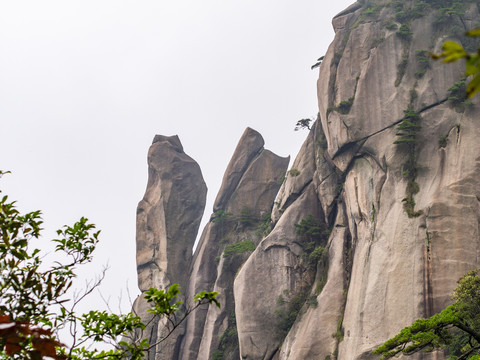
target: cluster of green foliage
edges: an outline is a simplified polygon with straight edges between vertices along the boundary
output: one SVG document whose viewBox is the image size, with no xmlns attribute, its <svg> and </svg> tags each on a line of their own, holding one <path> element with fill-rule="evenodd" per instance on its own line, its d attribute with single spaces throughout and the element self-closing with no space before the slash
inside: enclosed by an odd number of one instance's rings
<svg viewBox="0 0 480 360">
<path fill-rule="evenodd" d="M 315 287 L 315 294 L 318 296 L 322 291 L 325 285 L 326 285 L 327 279 L 328 268 L 325 268 L 319 281 L 316 282 Z"/>
<path fill-rule="evenodd" d="M 292 177 L 296 177 L 300 175 L 300 171 L 297 169 L 293 168 L 288 171 L 288 175 L 291 175 Z"/>
<path fill-rule="evenodd" d="M 423 17 L 426 13 L 428 5 L 425 1 L 419 1 L 412 4 L 414 6 L 409 6 L 409 4 L 402 0 L 396 0 L 389 3 L 389 5 L 393 8 L 395 13 L 394 18 L 398 23 L 403 24 L 408 24 L 415 19 Z"/>
<path fill-rule="evenodd" d="M 405 74 L 407 68 L 408 62 L 408 52 L 405 52 L 400 62 L 398 63 L 397 68 L 397 72 L 395 82 L 395 87 L 398 87 L 400 84 Z"/>
<path fill-rule="evenodd" d="M 325 151 L 328 147 L 328 142 L 324 133 L 320 126 L 319 129 L 319 131 L 317 133 L 317 138 L 316 142 L 320 151 L 320 155 L 324 156 L 323 155 Z"/>
<path fill-rule="evenodd" d="M 448 88 L 449 93 L 448 97 L 449 103 L 455 110 L 459 112 L 463 112 L 467 106 L 473 105 L 473 102 L 468 99 L 467 94 L 467 80 L 468 79 L 464 78 L 453 84 L 449 89 Z"/>
<path fill-rule="evenodd" d="M 312 121 L 313 123 L 313 119 L 309 118 L 306 118 L 298 120 L 294 129 L 295 131 L 302 130 L 306 128 L 309 130 L 311 129 L 310 124 Z"/>
<path fill-rule="evenodd" d="M 349 113 L 352 106 L 353 105 L 354 97 L 352 96 L 347 100 L 343 100 L 336 106 L 335 110 L 342 114 L 347 114 Z"/>
<path fill-rule="evenodd" d="M 352 30 L 356 28 L 361 24 L 365 23 L 367 19 L 369 19 L 376 18 L 378 14 L 383 6 L 378 4 L 374 1 L 360 1 L 361 4 L 362 2 L 362 11 L 360 16 L 357 20 L 352 26 Z"/>
<path fill-rule="evenodd" d="M 272 228 L 271 212 L 267 212 L 269 213 L 264 214 L 259 223 L 257 227 L 256 234 L 261 238 L 265 237 L 271 232 Z"/>
<path fill-rule="evenodd" d="M 311 70 L 312 70 L 318 67 L 322 64 L 323 61 L 325 56 L 322 56 L 317 59 L 316 63 L 311 66 Z"/>
<path fill-rule="evenodd" d="M 211 221 L 215 223 L 220 223 L 222 224 L 228 221 L 228 220 L 232 215 L 232 213 L 224 211 L 225 210 L 218 210 L 216 211 L 215 211 L 212 217 Z"/>
<path fill-rule="evenodd" d="M 254 243 L 252 241 L 248 240 L 246 241 L 238 242 L 231 244 L 227 245 L 224 250 L 223 255 L 224 258 L 228 258 L 235 254 L 237 254 L 254 251 L 256 247 Z"/>
<path fill-rule="evenodd" d="M 332 336 L 337 339 L 338 343 L 339 342 L 343 341 L 344 337 L 343 318 L 343 314 L 337 322 L 337 326 L 336 331 Z"/>
<path fill-rule="evenodd" d="M 386 22 L 385 28 L 388 30 L 393 31 L 398 29 L 398 25 L 396 23 L 392 22 L 388 22 L 387 24 Z"/>
<path fill-rule="evenodd" d="M 363 4 L 361 13 L 362 15 L 371 16 L 376 16 L 379 12 L 381 10 L 382 6 L 377 3 L 373 1 L 368 1 Z"/>
<path fill-rule="evenodd" d="M 289 332 L 308 297 L 308 293 L 304 291 L 301 291 L 291 296 L 288 290 L 284 290 L 284 295 L 290 300 L 286 300 L 281 294 L 277 300 L 277 304 L 280 306 L 274 312 L 277 318 L 277 336 L 280 338 L 284 338 Z"/>
<path fill-rule="evenodd" d="M 412 39 L 411 22 L 416 19 L 423 17 L 427 12 L 428 6 L 428 2 L 421 1 L 410 4 L 407 2 L 399 0 L 395 0 L 386 4 L 394 9 L 394 18 L 387 22 L 385 26 L 389 30 L 397 30 L 396 33 L 398 37 L 404 41 L 404 54 L 397 66 L 397 74 L 395 82 L 395 87 L 399 86 L 405 74 L 408 63 L 409 53 L 409 45 Z M 428 59 L 423 58 L 425 54 L 417 54 L 417 59 L 420 69 L 415 75 L 418 78 L 423 77 L 428 67 Z M 397 25 L 398 22 L 400 26 Z"/>
<path fill-rule="evenodd" d="M 325 247 L 321 246 L 316 246 L 310 253 L 308 257 L 309 262 L 315 264 L 316 264 L 320 261 L 325 259 L 327 255 L 327 251 L 326 251 Z"/>
<path fill-rule="evenodd" d="M 310 268 L 316 267 L 318 263 L 326 263 L 327 257 L 327 252 L 325 246 L 328 239 L 329 232 L 323 225 L 316 221 L 312 214 L 308 216 L 295 225 L 296 231 L 301 236 L 304 253 L 303 259 Z M 311 306 L 318 306 L 317 295 L 320 293 L 321 289 L 314 294 L 310 294 L 303 289 L 291 294 L 288 290 L 284 290 L 284 294 L 279 296 L 277 300 L 278 307 L 274 312 L 277 318 L 277 330 L 280 338 L 285 337 L 295 321 L 303 305 L 307 303 Z M 327 281 L 325 276 L 324 282 L 321 286 Z"/>
<path fill-rule="evenodd" d="M 359 76 L 357 76 L 354 91 L 354 95 L 352 96 L 347 100 L 343 100 L 337 105 L 336 106 L 327 108 L 327 117 L 330 112 L 335 111 L 336 111 L 342 114 L 348 114 L 350 111 L 352 106 L 355 99 L 356 92 L 359 78 Z"/>
<path fill-rule="evenodd" d="M 228 319 L 228 324 L 227 328 L 220 337 L 219 342 L 218 349 L 212 353 L 212 360 L 221 360 L 225 359 L 227 355 L 231 353 L 237 349 L 239 345 L 238 340 L 238 334 L 236 324 L 236 320 L 235 313 L 233 310 Z"/>
<path fill-rule="evenodd" d="M 420 18 L 434 11 L 436 15 L 434 22 L 434 27 L 445 35 L 456 36 L 462 35 L 464 31 L 462 24 L 456 25 L 453 18 L 464 15 L 466 8 L 471 4 L 475 4 L 480 5 L 480 0 L 431 0 L 408 2 L 401 0 L 395 0 L 385 3 L 394 10 L 394 17 L 385 23 L 385 27 L 389 30 L 397 30 L 397 34 L 401 39 L 405 41 L 405 53 L 398 66 L 395 86 L 399 85 L 403 77 L 407 65 L 408 55 L 408 46 L 412 37 L 411 26 L 411 22 L 416 19 Z M 476 92 L 480 90 L 480 76 L 476 76 L 480 71 L 480 49 L 473 53 L 469 53 L 478 49 L 478 42 L 474 41 L 474 38 L 480 36 L 480 30 L 475 29 L 466 33 L 467 37 L 461 37 L 461 40 L 465 47 L 454 41 L 446 41 L 442 53 L 434 56 L 434 58 L 444 58 L 445 62 L 455 61 L 461 58 L 467 60 L 466 76 L 473 76 L 471 82 L 467 88 L 467 93 L 469 97 L 473 96 Z M 420 79 L 428 68 L 428 60 L 426 53 L 420 54 L 416 53 L 420 69 L 414 75 Z M 365 13 L 374 13 L 375 5 L 367 1 L 363 5 Z"/>
<path fill-rule="evenodd" d="M 233 214 L 224 210 L 220 209 L 213 213 L 211 220 L 212 223 L 218 224 L 220 236 L 223 239 L 221 240 L 226 239 L 226 234 L 228 229 L 228 225 L 231 223 Z"/>
<path fill-rule="evenodd" d="M 424 50 L 416 50 L 415 53 L 418 69 L 415 73 L 415 77 L 418 79 L 422 78 L 430 67 L 430 56 L 428 51 Z"/>
<path fill-rule="evenodd" d="M 318 238 L 322 236 L 323 227 L 317 222 L 313 216 L 313 215 L 309 214 L 306 218 L 302 219 L 299 223 L 295 224 L 296 231 L 300 234 L 306 236 L 309 240 L 313 240 Z"/>
<path fill-rule="evenodd" d="M 392 358 L 398 354 L 404 354 L 408 355 L 420 352 L 428 352 L 438 349 L 444 349 L 449 355 L 451 360 L 458 359 L 478 360 L 480 356 L 480 280 L 477 269 L 469 272 L 460 279 L 453 295 L 453 304 L 429 318 L 417 320 L 411 325 L 401 330 L 399 334 L 388 340 L 373 352 L 382 355 L 382 359 Z"/>
<path fill-rule="evenodd" d="M 211 359 L 214 360 L 223 360 L 224 358 L 224 353 L 220 350 L 216 349 L 218 350 L 215 350 L 212 354 L 212 355 Z"/>
<path fill-rule="evenodd" d="M 398 130 L 396 134 L 398 137 L 394 144 L 398 144 L 405 148 L 407 155 L 405 163 L 403 165 L 403 170 L 402 175 L 407 179 L 406 195 L 402 200 L 404 210 L 410 218 L 417 217 L 422 214 L 422 211 L 415 211 L 415 206 L 414 195 L 419 192 L 419 187 L 416 179 L 418 170 L 417 159 L 417 151 L 418 142 L 417 135 L 421 127 L 420 123 L 421 119 L 420 115 L 411 108 L 410 108 L 405 111 L 405 115 L 397 128 Z"/>
<path fill-rule="evenodd" d="M 385 37 L 383 36 L 381 37 L 375 38 L 372 43 L 371 48 L 375 48 L 379 46 L 384 40 L 385 42 Z"/>
<path fill-rule="evenodd" d="M 469 1 L 459 0 L 433 0 L 429 2 L 430 7 L 437 10 L 437 13 L 433 22 L 434 26 L 438 29 L 451 25 L 452 16 L 457 15 L 461 16 L 464 15 L 465 6 Z"/>
<path fill-rule="evenodd" d="M 51 240 L 56 245 L 55 253 L 67 260 L 63 261 L 57 260 L 51 264 L 45 263 L 45 254 L 35 246 L 35 241 L 40 241 L 42 226 L 41 212 L 37 211 L 21 214 L 6 195 L 0 199 L 0 314 L 0 359 L 40 360 L 44 358 L 50 358 L 58 360 L 71 359 L 96 359 L 117 360 L 125 358 L 134 359 L 142 359 L 147 351 L 161 343 L 190 313 L 203 304 L 213 304 L 220 306 L 216 298 L 217 293 L 203 291 L 194 297 L 194 306 L 188 308 L 183 306 L 181 301 L 176 300 L 180 293 L 178 285 L 174 284 L 165 290 L 151 288 L 143 295 L 150 306 L 149 311 L 152 321 L 165 319 L 167 335 L 152 345 L 142 335 L 147 326 L 137 314 L 130 313 L 123 315 L 111 314 L 104 311 L 91 311 L 86 314 L 76 314 L 75 307 L 101 283 L 103 276 L 86 288 L 83 293 L 74 294 L 70 291 L 78 267 L 90 262 L 98 241 L 99 232 L 86 218 L 82 218 L 72 226 L 67 226 L 57 231 L 58 239 Z M 73 338 L 70 348 L 61 343 L 59 339 L 61 329 L 68 329 Z M 95 349 L 95 343 L 111 343 L 113 348 L 107 351 Z M 181 306 L 183 314 L 179 319 L 175 316 Z M 120 340 L 126 337 L 129 341 Z M 0 171 L 0 176 L 6 173 Z"/>
<path fill-rule="evenodd" d="M 316 294 L 312 294 L 307 298 L 306 302 L 308 305 L 314 308 L 316 308 L 318 305 L 318 301 L 317 296 Z"/>
<path fill-rule="evenodd" d="M 404 112 L 404 117 L 400 123 L 398 127 L 398 132 L 395 134 L 399 137 L 393 144 L 409 144 L 415 145 L 417 142 L 417 133 L 421 128 L 420 121 L 421 119 L 419 114 L 415 112 L 411 107 Z"/>
<path fill-rule="evenodd" d="M 439 138 L 438 142 L 439 148 L 446 148 L 448 144 L 448 136 L 443 136 Z"/>
<path fill-rule="evenodd" d="M 299 223 L 295 224 L 296 231 L 301 237 L 303 241 L 303 247 L 305 259 L 309 264 L 316 265 L 321 260 L 326 260 L 327 254 L 325 247 L 329 235 L 329 231 L 323 225 L 316 221 L 310 213 L 306 218 L 302 219 Z"/>
<path fill-rule="evenodd" d="M 256 219 L 253 213 L 252 214 L 252 210 L 247 207 L 243 207 L 240 214 L 239 221 L 242 224 L 246 226 L 250 226 L 254 224 L 256 221 Z"/>
<path fill-rule="evenodd" d="M 410 29 L 410 28 L 409 24 L 402 24 L 396 33 L 398 37 L 405 41 L 410 41 L 412 37 L 413 33 Z"/>
</svg>

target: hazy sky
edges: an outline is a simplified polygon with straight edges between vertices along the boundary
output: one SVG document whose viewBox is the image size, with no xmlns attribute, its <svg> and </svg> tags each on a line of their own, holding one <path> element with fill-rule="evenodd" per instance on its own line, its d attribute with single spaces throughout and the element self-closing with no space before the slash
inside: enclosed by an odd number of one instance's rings
<svg viewBox="0 0 480 360">
<path fill-rule="evenodd" d="M 45 238 L 54 237 L 54 230 L 65 224 L 72 224 L 82 216 L 87 217 L 103 231 L 95 262 L 82 272 L 82 279 L 99 273 L 103 263 L 111 266 L 101 290 L 115 304 L 121 291 L 125 294 L 127 283 L 133 296 L 137 294 L 135 262 L 135 212 L 138 201 L 142 198 L 147 182 L 147 151 L 155 134 L 178 135 L 186 152 L 199 163 L 209 190 L 206 217 L 212 212 L 212 204 L 229 160 L 242 133 L 248 125 L 263 134 L 267 148 L 282 156 L 295 156 L 307 133 L 293 131 L 296 121 L 317 113 L 316 84 L 318 69 L 309 69 L 319 56 L 323 56 L 334 36 L 330 18 L 354 2 L 350 0 L 325 1 L 247 0 L 152 0 L 12 1 L 2 0 L 0 8 L 0 169 L 13 171 L 0 180 L 0 186 L 4 193 L 17 200 L 21 211 L 43 210 Z M 96 294 L 84 308 L 102 306 Z M 123 310 L 128 310 L 128 302 L 124 301 Z"/>
</svg>

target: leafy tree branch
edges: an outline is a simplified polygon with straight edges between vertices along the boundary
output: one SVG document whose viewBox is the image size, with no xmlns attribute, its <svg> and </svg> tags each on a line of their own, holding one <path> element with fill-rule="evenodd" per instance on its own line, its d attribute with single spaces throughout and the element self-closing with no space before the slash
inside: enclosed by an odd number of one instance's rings
<svg viewBox="0 0 480 360">
<path fill-rule="evenodd" d="M 443 349 L 450 355 L 449 359 L 467 359 L 472 360 L 480 358 L 480 311 L 480 279 L 477 270 L 473 270 L 464 275 L 459 281 L 453 295 L 454 303 L 438 313 L 427 319 L 418 319 L 411 325 L 404 328 L 395 336 L 387 341 L 375 350 L 373 354 L 380 354 L 382 359 L 388 359 L 400 354 L 409 355 L 423 351 L 432 351 L 436 349 Z"/>
<path fill-rule="evenodd" d="M 88 263 L 93 259 L 93 254 L 99 239 L 99 232 L 93 224 L 83 217 L 72 226 L 66 226 L 57 231 L 58 239 L 51 240 L 56 244 L 55 253 L 65 256 L 66 262 L 57 261 L 47 265 L 43 252 L 33 243 L 40 240 L 42 222 L 40 210 L 22 214 L 16 208 L 15 201 L 9 201 L 8 196 L 2 196 L 0 203 L 0 359 L 40 360 L 46 358 L 58 360 L 97 359 L 115 360 L 127 358 L 136 360 L 144 357 L 146 352 L 162 343 L 191 313 L 204 304 L 221 306 L 216 297 L 218 293 L 203 291 L 193 297 L 193 306 L 184 307 L 181 301 L 177 301 L 180 294 L 180 286 L 174 283 L 166 290 L 150 288 L 144 295 L 149 307 L 149 320 L 145 323 L 137 313 L 119 314 L 93 310 L 85 314 L 78 314 L 75 308 L 99 286 L 104 278 L 106 269 L 80 293 L 76 293 L 71 290 L 78 266 Z M 153 320 L 165 325 L 164 336 L 150 345 L 148 338 L 144 336 L 144 331 Z M 72 338 L 71 345 L 67 346 L 59 340 L 62 329 L 68 329 Z M 100 351 L 95 348 L 95 343 L 106 343 L 111 345 L 113 349 Z M 0 172 L 0 177 L 8 172 Z"/>
</svg>

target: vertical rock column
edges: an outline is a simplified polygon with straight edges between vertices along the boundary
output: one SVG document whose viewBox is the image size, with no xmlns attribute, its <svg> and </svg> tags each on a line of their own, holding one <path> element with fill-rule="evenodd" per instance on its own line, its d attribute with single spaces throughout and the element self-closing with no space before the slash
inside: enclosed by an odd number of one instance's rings
<svg viewBox="0 0 480 360">
<path fill-rule="evenodd" d="M 148 153 L 148 180 L 146 192 L 137 209 L 137 227 L 136 231 L 138 286 L 143 293 L 151 287 L 165 288 L 174 283 L 180 284 L 181 288 L 185 290 L 188 271 L 192 257 L 192 250 L 205 206 L 207 189 L 199 166 L 194 160 L 184 153 L 180 140 L 177 136 L 168 137 L 156 135 Z M 162 342 L 162 348 L 155 350 L 155 358 L 170 358 L 167 354 L 159 355 L 163 352 L 174 354 L 175 349 L 175 339 L 167 344 Z M 148 330 L 151 343 L 156 342 L 162 334 L 162 327 L 152 323 Z M 147 306 L 141 296 L 135 303 L 134 307 L 141 316 Z M 149 358 L 154 356 L 152 351 Z"/>
</svg>

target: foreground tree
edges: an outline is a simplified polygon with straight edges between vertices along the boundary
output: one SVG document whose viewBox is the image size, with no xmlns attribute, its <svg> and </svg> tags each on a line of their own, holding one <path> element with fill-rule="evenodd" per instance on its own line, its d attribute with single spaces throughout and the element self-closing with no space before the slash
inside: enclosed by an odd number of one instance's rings
<svg viewBox="0 0 480 360">
<path fill-rule="evenodd" d="M 179 286 L 175 283 L 165 290 L 151 288 L 143 295 L 150 306 L 150 322 L 162 318 L 167 330 L 165 336 L 153 345 L 142 335 L 148 324 L 143 322 L 138 314 L 131 313 L 120 315 L 108 313 L 104 311 L 91 311 L 87 314 L 77 314 L 76 307 L 82 301 L 101 283 L 104 273 L 81 293 L 71 292 L 72 284 L 78 267 L 91 261 L 98 241 L 99 231 L 83 217 L 71 227 L 67 226 L 57 231 L 58 239 L 51 240 L 56 244 L 55 253 L 62 256 L 64 260 L 46 264 L 41 250 L 35 247 L 34 241 L 40 240 L 42 222 L 40 211 L 21 214 L 7 196 L 3 196 L 0 201 L 0 359 L 25 359 L 38 360 L 46 357 L 58 360 L 69 359 L 141 359 L 147 351 L 164 341 L 189 314 L 203 304 L 213 304 L 220 306 L 216 298 L 217 293 L 203 291 L 195 296 L 192 305 L 186 306 L 176 299 L 180 296 Z M 61 330 L 69 331 L 72 339 L 68 347 L 59 340 L 59 334 Z M 95 350 L 95 343 L 110 343 L 111 350 L 103 351 Z M 5 173 L 0 170 L 0 177 Z"/>
<path fill-rule="evenodd" d="M 391 358 L 398 354 L 410 355 L 422 351 L 428 352 L 438 349 L 442 349 L 450 355 L 449 359 L 463 359 L 476 360 L 480 359 L 480 280 L 477 269 L 466 274 L 458 281 L 458 285 L 453 294 L 454 303 L 430 318 L 417 320 L 410 326 L 404 328 L 394 337 L 388 340 L 381 346 L 375 350 L 373 354 L 381 354 L 383 359 Z"/>
</svg>

